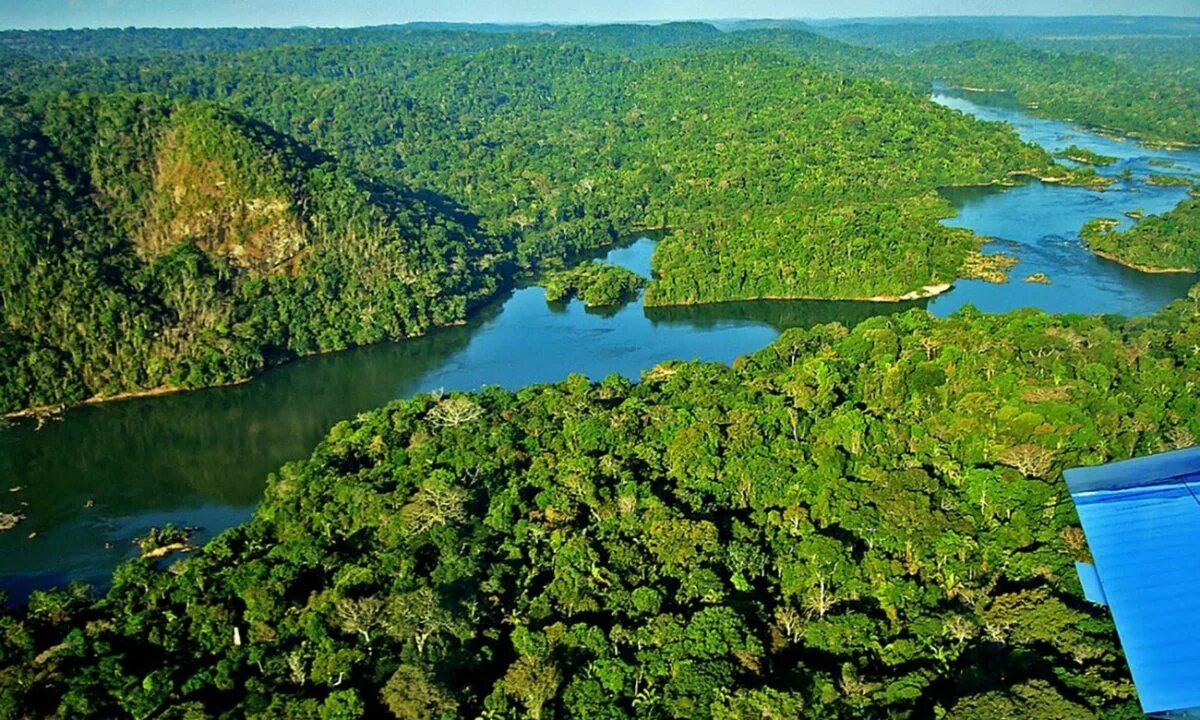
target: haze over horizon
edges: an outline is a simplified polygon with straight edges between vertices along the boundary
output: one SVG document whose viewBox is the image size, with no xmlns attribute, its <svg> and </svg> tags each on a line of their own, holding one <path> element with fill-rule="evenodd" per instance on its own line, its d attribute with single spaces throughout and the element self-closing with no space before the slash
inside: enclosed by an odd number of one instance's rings
<svg viewBox="0 0 1200 720">
<path fill-rule="evenodd" d="M 383 0 L 347 0 L 337 3 L 309 0 L 54 0 L 32 3 L 27 0 L 0 0 L 0 30 L 102 27 L 248 27 L 331 26 L 346 27 L 428 21 L 475 23 L 573 23 L 640 22 L 726 18 L 783 18 L 808 19 L 959 16 L 1158 15 L 1200 17 L 1200 4 L 1193 0 L 1009 0 L 922 0 L 898 5 L 887 0 L 749 0 L 741 3 L 734 0 L 613 0 L 602 7 L 589 3 L 563 1 L 550 8 L 536 0 L 408 0 L 402 4 Z"/>
</svg>

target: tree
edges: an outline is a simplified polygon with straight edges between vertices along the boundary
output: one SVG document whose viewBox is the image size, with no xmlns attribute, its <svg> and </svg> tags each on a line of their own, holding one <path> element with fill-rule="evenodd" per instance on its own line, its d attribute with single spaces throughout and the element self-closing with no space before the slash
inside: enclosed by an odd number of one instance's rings
<svg viewBox="0 0 1200 720">
<path fill-rule="evenodd" d="M 427 586 L 394 596 L 388 602 L 386 621 L 388 632 L 400 639 L 412 639 L 416 645 L 418 653 L 423 654 L 428 641 L 440 634 L 455 632 L 460 626 L 451 613 L 442 607 L 440 599 L 435 591 Z"/>
<path fill-rule="evenodd" d="M 381 695 L 385 705 L 398 720 L 433 720 L 453 714 L 458 706 L 456 701 L 440 687 L 430 680 L 427 674 L 417 666 L 404 664 L 400 666 L 389 678 L 382 691 Z"/>
<path fill-rule="evenodd" d="M 465 396 L 454 396 L 440 400 L 429 412 L 428 417 L 431 423 L 437 427 L 445 427 L 454 428 L 478 419 L 483 413 L 483 408 Z"/>
<path fill-rule="evenodd" d="M 381 624 L 385 604 L 381 599 L 374 597 L 348 598 L 339 599 L 336 603 L 336 610 L 343 630 L 350 633 L 356 633 L 362 636 L 365 643 L 370 644 L 372 630 Z"/>
<path fill-rule="evenodd" d="M 413 533 L 423 533 L 436 526 L 442 526 L 460 521 L 466 516 L 465 505 L 468 496 L 464 490 L 452 486 L 441 475 L 434 475 L 424 482 L 409 502 L 402 507 L 400 513 L 401 517 Z"/>
<path fill-rule="evenodd" d="M 516 697 L 525 707 L 531 720 L 540 720 L 544 705 L 554 698 L 561 680 L 558 670 L 552 662 L 531 656 L 522 656 L 509 668 L 504 677 L 504 688 L 505 692 Z"/>
<path fill-rule="evenodd" d="M 1027 477 L 1045 477 L 1053 466 L 1054 452 L 1034 443 L 1022 443 L 1010 447 L 1001 454 L 999 458 L 1000 463 L 1016 469 Z"/>
</svg>

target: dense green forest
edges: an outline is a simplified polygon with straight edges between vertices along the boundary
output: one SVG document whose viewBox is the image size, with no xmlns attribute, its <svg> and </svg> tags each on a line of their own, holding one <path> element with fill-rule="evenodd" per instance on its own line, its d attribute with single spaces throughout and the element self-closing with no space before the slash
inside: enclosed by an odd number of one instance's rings
<svg viewBox="0 0 1200 720">
<path fill-rule="evenodd" d="M 1038 115 L 1071 120 L 1164 143 L 1200 143 L 1200 28 L 1193 18 L 1145 17 L 1085 17 L 1081 18 L 967 18 L 937 21 L 833 23 L 813 27 L 818 33 L 877 52 L 886 59 L 842 56 L 841 67 L 919 87 L 935 80 L 958 86 L 1006 90 Z"/>
<path fill-rule="evenodd" d="M 560 269 L 580 254 L 644 227 L 668 227 L 649 298 L 656 305 L 763 297 L 894 297 L 952 280 L 976 241 L 937 222 L 951 210 L 931 193 L 937 186 L 1005 181 L 1017 174 L 1067 174 L 1043 150 L 1021 142 L 1007 126 L 977 122 L 895 84 L 821 70 L 772 32 L 739 34 L 741 46 L 700 42 L 721 33 L 706 25 L 597 28 L 525 33 L 406 30 L 412 41 L 393 46 L 355 40 L 318 47 L 252 43 L 236 30 L 225 44 L 250 47 L 80 59 L 32 60 L 5 68 L 9 191 L 0 220 L 17 229 L 5 235 L 3 307 L 7 322 L 0 340 L 0 410 L 163 386 L 195 387 L 239 380 L 280 359 L 410 335 L 456 321 L 517 273 Z M 32 58 L 49 53 L 5 37 Z M 815 49 L 838 43 L 802 32 Z M 169 35 L 147 30 L 150 46 Z"/>
<path fill-rule="evenodd" d="M 237 114 L 203 103 L 175 106 L 155 98 L 124 95 L 53 100 L 38 106 L 0 101 L 0 302 L 6 323 L 0 330 L 0 409 L 78 401 L 94 395 L 168 386 L 198 387 L 243 379 L 266 364 L 287 357 L 413 335 L 438 325 L 463 321 L 473 305 L 494 293 L 501 281 L 502 246 L 478 230 L 475 218 L 445 199 L 393 185 L 382 186 Z"/>
<path fill-rule="evenodd" d="M 1119 230 L 1114 219 L 1099 219 L 1091 221 L 1083 228 L 1081 235 L 1092 249 L 1121 262 L 1153 270 L 1173 269 L 1194 272 L 1200 269 L 1200 199 L 1192 198 L 1166 213 L 1144 217 L 1126 231 Z"/>
<path fill-rule="evenodd" d="M 1200 143 L 1200 89 L 1193 78 L 1178 78 L 1167 72 L 1158 72 L 1096 54 L 1071 54 L 1025 47 L 1012 41 L 981 40 L 923 50 L 911 56 L 912 63 L 925 74 L 957 85 L 1009 91 L 1036 114 L 1079 121 L 1097 127 L 1125 133 L 1148 141 Z"/>
<path fill-rule="evenodd" d="M 270 478 L 264 502 L 251 522 L 176 560 L 135 559 L 120 568 L 107 595 L 93 600 L 80 588 L 33 594 L 27 608 L 0 616 L 0 717 L 18 717 L 505 718 L 856 718 L 941 717 L 965 720 L 1141 717 L 1112 625 L 1103 609 L 1083 602 L 1072 563 L 1088 553 L 1060 476 L 1063 468 L 1189 445 L 1200 431 L 1200 355 L 1200 287 L 1154 317 L 1127 323 L 1104 317 L 1055 317 L 1033 310 L 989 317 L 969 310 L 942 321 L 916 310 L 846 328 L 837 324 L 787 332 L 771 346 L 730 366 L 672 362 L 650 369 L 637 385 L 615 375 L 595 385 L 580 377 L 523 390 L 415 397 L 336 425 L 308 460 L 287 465 Z"/>
<path fill-rule="evenodd" d="M 773 48 L 813 64 L 844 73 L 885 79 L 922 93 L 932 81 L 1009 90 L 1040 114 L 1079 121 L 1164 142 L 1199 142 L 1197 115 L 1200 110 L 1200 32 L 1190 18 L 1079 18 L 972 18 L 919 22 L 854 22 L 805 24 L 793 21 L 728 22 L 711 24 L 699 22 L 588 27 L 420 24 L 351 29 L 277 29 L 48 31 L 0 33 L 0 84 L 96 90 L 96 83 L 123 88 L 130 83 L 161 82 L 161 62 L 223 63 L 241 51 L 283 52 L 290 48 L 340 48 L 357 51 L 383 47 L 432 50 L 441 53 L 469 53 L 491 48 L 571 45 L 628 57 L 659 57 L 710 49 Z M 177 89 L 199 90 L 203 86 L 183 81 Z"/>
<path fill-rule="evenodd" d="M 630 378 L 416 396 L 337 424 L 310 457 L 272 473 L 255 517 L 189 553 L 185 530 L 155 531 L 102 595 L 82 586 L 34 592 L 20 608 L 0 603 L 0 720 L 32 718 L 610 719 L 749 718 L 1133 720 L 1142 716 L 1109 613 L 1084 601 L 1072 563 L 1089 558 L 1061 470 L 1195 444 L 1200 431 L 1200 285 L 1147 319 L 963 311 L 940 321 L 922 310 L 794 331 L 731 366 L 670 361 Z M 668 305 L 763 297 L 899 297 L 949 282 L 980 262 L 977 237 L 939 223 L 953 211 L 937 188 L 1040 176 L 1094 183 L 1094 169 L 1068 170 L 1003 125 L 979 122 L 925 98 L 930 81 L 1004 88 L 1039 111 L 1168 142 L 1200 140 L 1194 55 L 1188 36 L 1156 48 L 1147 38 L 1176 26 L 1152 18 L 1130 21 L 1142 37 L 1117 50 L 1098 21 L 817 25 L 777 22 L 567 28 L 427 25 L 348 29 L 0 32 L 0 411 L 139 390 L 229 383 L 296 356 L 409 336 L 458 322 L 514 281 L 543 281 L 549 297 L 606 306 L 637 293 L 643 279 L 617 267 L 578 261 L 632 231 L 662 230 L 646 295 L 649 316 L 688 312 Z M 1119 232 L 1103 221 L 1083 230 L 1092 248 L 1135 266 L 1200 267 L 1195 199 Z"/>
</svg>

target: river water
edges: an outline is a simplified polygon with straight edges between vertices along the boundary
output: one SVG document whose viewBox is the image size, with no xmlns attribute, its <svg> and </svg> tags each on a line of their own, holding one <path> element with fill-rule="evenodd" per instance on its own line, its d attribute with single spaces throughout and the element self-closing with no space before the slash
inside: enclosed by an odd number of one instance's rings
<svg viewBox="0 0 1200 720">
<path fill-rule="evenodd" d="M 1155 150 L 1108 138 L 1065 123 L 1033 118 L 1002 98 L 955 95 L 939 89 L 934 101 L 986 119 L 1010 122 L 1024 138 L 1056 151 L 1072 143 L 1121 160 L 1100 172 L 1116 177 L 1128 167 L 1133 176 L 1103 192 L 1033 183 L 1013 188 L 961 188 L 945 191 L 960 213 L 947 222 L 995 239 L 983 251 L 1002 251 L 1020 258 L 1007 285 L 961 280 L 952 291 L 929 302 L 897 304 L 794 301 L 756 301 L 676 308 L 644 308 L 639 300 L 604 312 L 585 309 L 581 303 L 548 304 L 540 287 L 519 288 L 492 302 L 465 325 L 436 331 L 425 337 L 300 360 L 271 371 L 244 385 L 76 408 L 37 431 L 30 422 L 0 432 L 0 511 L 19 511 L 28 517 L 16 529 L 0 534 L 0 589 L 18 600 L 34 589 L 80 580 L 103 585 L 117 563 L 135 553 L 131 540 L 151 527 L 168 523 L 200 527 L 199 541 L 251 516 L 268 474 L 284 462 L 305 457 L 333 423 L 396 399 L 435 389 L 471 389 L 493 384 L 511 388 L 561 379 L 573 371 L 597 379 L 614 372 L 634 378 L 665 359 L 697 359 L 726 362 L 767 345 L 785 328 L 835 321 L 851 324 L 871 316 L 921 306 L 943 316 L 969 303 L 992 313 L 1030 305 L 1057 312 L 1149 313 L 1185 294 L 1194 276 L 1146 275 L 1092 256 L 1078 239 L 1078 229 L 1089 219 L 1139 209 L 1147 213 L 1164 212 L 1186 197 L 1186 189 L 1146 185 L 1149 173 L 1200 174 L 1200 152 Z M 605 259 L 648 276 L 654 240 L 639 238 L 606 254 Z M 1026 284 L 1021 279 L 1034 271 L 1050 276 L 1051 285 Z M 1153 158 L 1174 163 L 1168 168 L 1151 166 Z"/>
</svg>

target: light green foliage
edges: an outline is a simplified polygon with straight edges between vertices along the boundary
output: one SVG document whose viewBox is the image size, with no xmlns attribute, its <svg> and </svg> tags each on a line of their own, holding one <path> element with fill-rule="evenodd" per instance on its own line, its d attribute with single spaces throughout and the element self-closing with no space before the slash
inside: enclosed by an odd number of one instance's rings
<svg viewBox="0 0 1200 720">
<path fill-rule="evenodd" d="M 387 709 L 399 720 L 434 720 L 453 717 L 457 704 L 445 690 L 433 684 L 422 669 L 412 665 L 400 665 L 388 680 L 382 691 L 382 698 Z"/>
</svg>

